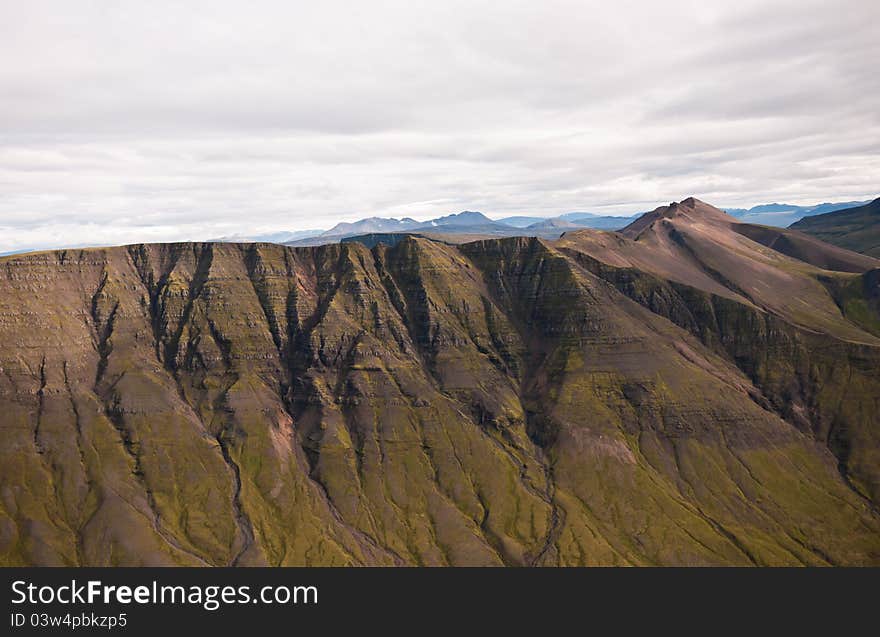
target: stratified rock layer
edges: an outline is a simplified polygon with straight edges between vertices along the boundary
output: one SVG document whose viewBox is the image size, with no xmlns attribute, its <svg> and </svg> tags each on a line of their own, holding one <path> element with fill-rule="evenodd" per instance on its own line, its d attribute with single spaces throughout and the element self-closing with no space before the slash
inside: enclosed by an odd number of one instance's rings
<svg viewBox="0 0 880 637">
<path fill-rule="evenodd" d="M 695 201 L 682 217 L 666 209 L 628 234 L 574 232 L 554 244 L 531 238 L 498 239 L 453 246 L 417 237 L 369 249 L 357 242 L 302 249 L 266 244 L 171 244 L 42 253 L 0 259 L 0 564 L 89 565 L 141 564 L 278 565 L 880 564 L 880 403 L 880 335 L 875 274 L 825 271 L 751 241 Z M 780 280 L 802 298 L 781 298 Z"/>
</svg>

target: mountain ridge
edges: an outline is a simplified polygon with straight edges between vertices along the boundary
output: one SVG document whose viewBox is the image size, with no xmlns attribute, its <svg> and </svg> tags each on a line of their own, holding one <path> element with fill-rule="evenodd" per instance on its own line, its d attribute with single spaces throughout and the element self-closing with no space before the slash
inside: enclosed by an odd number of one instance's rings
<svg viewBox="0 0 880 637">
<path fill-rule="evenodd" d="M 793 230 L 800 231 L 811 235 L 817 239 L 834 244 L 842 248 L 857 251 L 873 257 L 880 257 L 880 197 L 864 205 L 802 219 L 789 227 Z"/>
<path fill-rule="evenodd" d="M 453 241 L 467 241 L 494 236 L 520 236 L 528 226 L 536 226 L 528 232 L 546 239 L 557 239 L 560 233 L 556 231 L 571 229 L 568 222 L 578 227 L 617 231 L 623 228 L 645 213 L 623 216 L 586 212 L 569 212 L 554 216 L 514 216 L 493 220 L 483 215 L 480 223 L 462 223 L 454 227 L 430 226 L 440 219 L 454 218 L 456 213 L 426 221 L 420 221 L 410 218 L 370 217 L 351 222 L 341 222 L 329 230 L 319 229 L 250 233 L 236 233 L 206 240 L 210 242 L 232 243 L 267 242 L 306 246 L 328 243 L 359 235 L 414 231 L 421 234 L 450 234 Z M 802 218 L 804 214 L 817 215 L 829 211 L 836 211 L 868 202 L 820 203 L 812 206 L 798 206 L 786 204 L 762 204 L 749 210 L 728 208 L 727 212 L 741 221 L 757 225 L 785 227 Z M 78 242 L 66 245 L 42 245 L 37 241 L 34 246 L 0 252 L 0 257 L 37 250 L 80 248 L 91 244 Z M 765 209 L 778 210 L 783 212 L 751 212 Z M 103 242 L 99 245 L 116 245 Z"/>
<path fill-rule="evenodd" d="M 392 245 L 351 242 L 304 248 L 261 244 L 177 243 L 47 252 L 0 259 L 0 437 L 0 485 L 9 496 L 0 503 L 0 564 L 326 564 L 548 565 L 601 564 L 880 564 L 880 449 L 875 404 L 880 391 L 880 336 L 876 306 L 877 268 L 858 273 L 827 271 L 784 255 L 733 231 L 701 202 L 686 200 L 631 236 L 579 229 L 555 241 L 527 237 L 493 238 L 456 245 L 408 235 Z M 781 279 L 810 305 L 809 312 L 768 292 Z"/>
</svg>

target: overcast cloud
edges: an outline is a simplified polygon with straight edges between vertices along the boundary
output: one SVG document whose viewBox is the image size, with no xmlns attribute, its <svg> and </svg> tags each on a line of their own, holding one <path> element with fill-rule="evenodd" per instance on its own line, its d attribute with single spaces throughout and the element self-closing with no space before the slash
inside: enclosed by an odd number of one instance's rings
<svg viewBox="0 0 880 637">
<path fill-rule="evenodd" d="M 575 210 L 631 214 L 690 194 L 719 205 L 743 207 L 775 200 L 801 204 L 874 198 L 880 193 L 880 3 L 873 0 L 827 2 L 727 1 L 602 2 L 562 1 L 241 2 L 0 1 L 0 251 L 51 246 L 213 238 L 228 234 L 329 227 L 339 221 L 375 215 L 426 218 L 470 208 L 491 214 L 555 214 Z"/>
</svg>

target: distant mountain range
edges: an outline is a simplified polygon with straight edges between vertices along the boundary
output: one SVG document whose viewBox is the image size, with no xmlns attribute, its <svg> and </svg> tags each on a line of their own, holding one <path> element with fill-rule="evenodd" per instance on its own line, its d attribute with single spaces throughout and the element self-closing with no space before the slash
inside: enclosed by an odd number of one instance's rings
<svg viewBox="0 0 880 637">
<path fill-rule="evenodd" d="M 271 233 L 257 234 L 250 235 L 242 234 L 229 235 L 215 239 L 209 241 L 214 242 L 253 242 L 284 243 L 316 236 L 326 233 L 320 229 L 314 229 L 312 230 L 290 231 L 283 231 Z"/>
<path fill-rule="evenodd" d="M 827 213 L 863 205 L 868 201 L 848 201 L 850 202 L 826 203 L 817 204 L 810 206 L 801 206 L 790 204 L 783 204 L 775 203 L 758 205 L 748 209 L 734 208 L 724 209 L 727 213 L 748 223 L 781 227 L 787 227 L 805 217 Z"/>
<path fill-rule="evenodd" d="M 290 245 L 307 246 L 339 241 L 363 235 L 374 237 L 391 233 L 415 233 L 429 237 L 440 238 L 453 243 L 483 238 L 529 235 L 550 239 L 558 238 L 562 233 L 570 230 L 589 229 L 617 230 L 631 223 L 638 215 L 628 216 L 606 216 L 584 212 L 572 212 L 555 217 L 515 216 L 494 220 L 479 211 L 464 211 L 425 221 L 418 221 L 411 218 L 400 219 L 372 217 L 349 223 L 341 223 L 324 232 L 281 242 Z"/>
<path fill-rule="evenodd" d="M 286 230 L 264 233 L 238 233 L 206 240 L 210 243 L 273 243 L 298 246 L 311 246 L 338 242 L 355 237 L 371 236 L 373 241 L 382 236 L 385 243 L 389 241 L 388 235 L 395 233 L 409 233 L 454 243 L 490 238 L 513 236 L 533 236 L 554 241 L 564 233 L 584 229 L 618 231 L 630 224 L 643 213 L 626 216 L 610 216 L 592 212 L 574 211 L 551 217 L 521 215 L 492 219 L 480 212 L 464 211 L 424 221 L 406 217 L 402 218 L 370 217 L 351 222 L 341 222 L 329 229 Z M 867 201 L 851 201 L 803 206 L 775 203 L 758 205 L 751 208 L 729 208 L 724 211 L 744 223 L 785 228 L 806 218 L 824 216 L 842 210 L 856 209 L 868 205 Z M 854 238 L 855 243 L 840 243 L 843 234 L 860 228 L 836 229 L 826 236 L 818 234 L 819 238 L 854 250 L 877 255 L 879 241 L 870 242 L 877 232 L 870 227 L 877 224 L 876 216 L 868 215 L 861 222 L 869 226 L 865 234 Z M 36 245 L 0 253 L 3 256 L 39 250 L 86 247 L 86 244 L 67 244 L 41 243 Z M 795 229 L 810 233 L 810 227 L 799 225 Z M 826 225 L 836 223 L 835 219 L 829 218 L 821 222 Z M 845 219 L 849 226 L 859 215 Z"/>
<path fill-rule="evenodd" d="M 524 228 L 536 223 L 539 223 L 547 220 L 547 217 L 525 216 L 512 216 L 497 220 L 501 223 L 515 227 Z"/>
<path fill-rule="evenodd" d="M 412 233 L 456 243 L 478 239 L 511 236 L 535 236 L 547 239 L 555 239 L 566 232 L 582 229 L 619 230 L 630 224 L 643 213 L 626 216 L 611 216 L 581 211 L 574 211 L 552 217 L 530 216 L 510 216 L 495 220 L 478 211 L 465 211 L 424 221 L 420 221 L 409 217 L 400 218 L 370 217 L 351 222 L 340 222 L 328 230 L 307 230 L 295 232 L 280 232 L 250 236 L 234 235 L 215 240 L 223 242 L 241 242 L 245 241 L 279 243 L 290 245 L 309 246 L 338 242 L 349 238 L 369 235 L 371 240 L 394 233 Z M 740 208 L 724 209 L 727 213 L 746 223 L 784 228 L 806 217 L 860 206 L 868 202 L 853 201 L 803 206 L 775 203 L 758 205 L 748 209 Z"/>
</svg>

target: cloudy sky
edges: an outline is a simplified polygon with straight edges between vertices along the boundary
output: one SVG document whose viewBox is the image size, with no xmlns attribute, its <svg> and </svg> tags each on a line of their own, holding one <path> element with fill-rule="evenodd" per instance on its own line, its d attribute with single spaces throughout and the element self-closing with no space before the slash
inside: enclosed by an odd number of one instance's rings
<svg viewBox="0 0 880 637">
<path fill-rule="evenodd" d="M 574 210 L 629 214 L 693 194 L 716 205 L 744 207 L 765 202 L 811 203 L 873 198 L 880 194 L 880 42 L 880 3 L 872 0 L 778 2 L 774 0 L 628 2 L 530 1 L 266 2 L 171 2 L 3 0 L 0 4 L 0 251 L 48 246 L 210 238 L 232 234 L 316 228 L 371 215 L 429 217 L 472 208 L 496 216 L 519 213 L 551 215 Z"/>
</svg>

